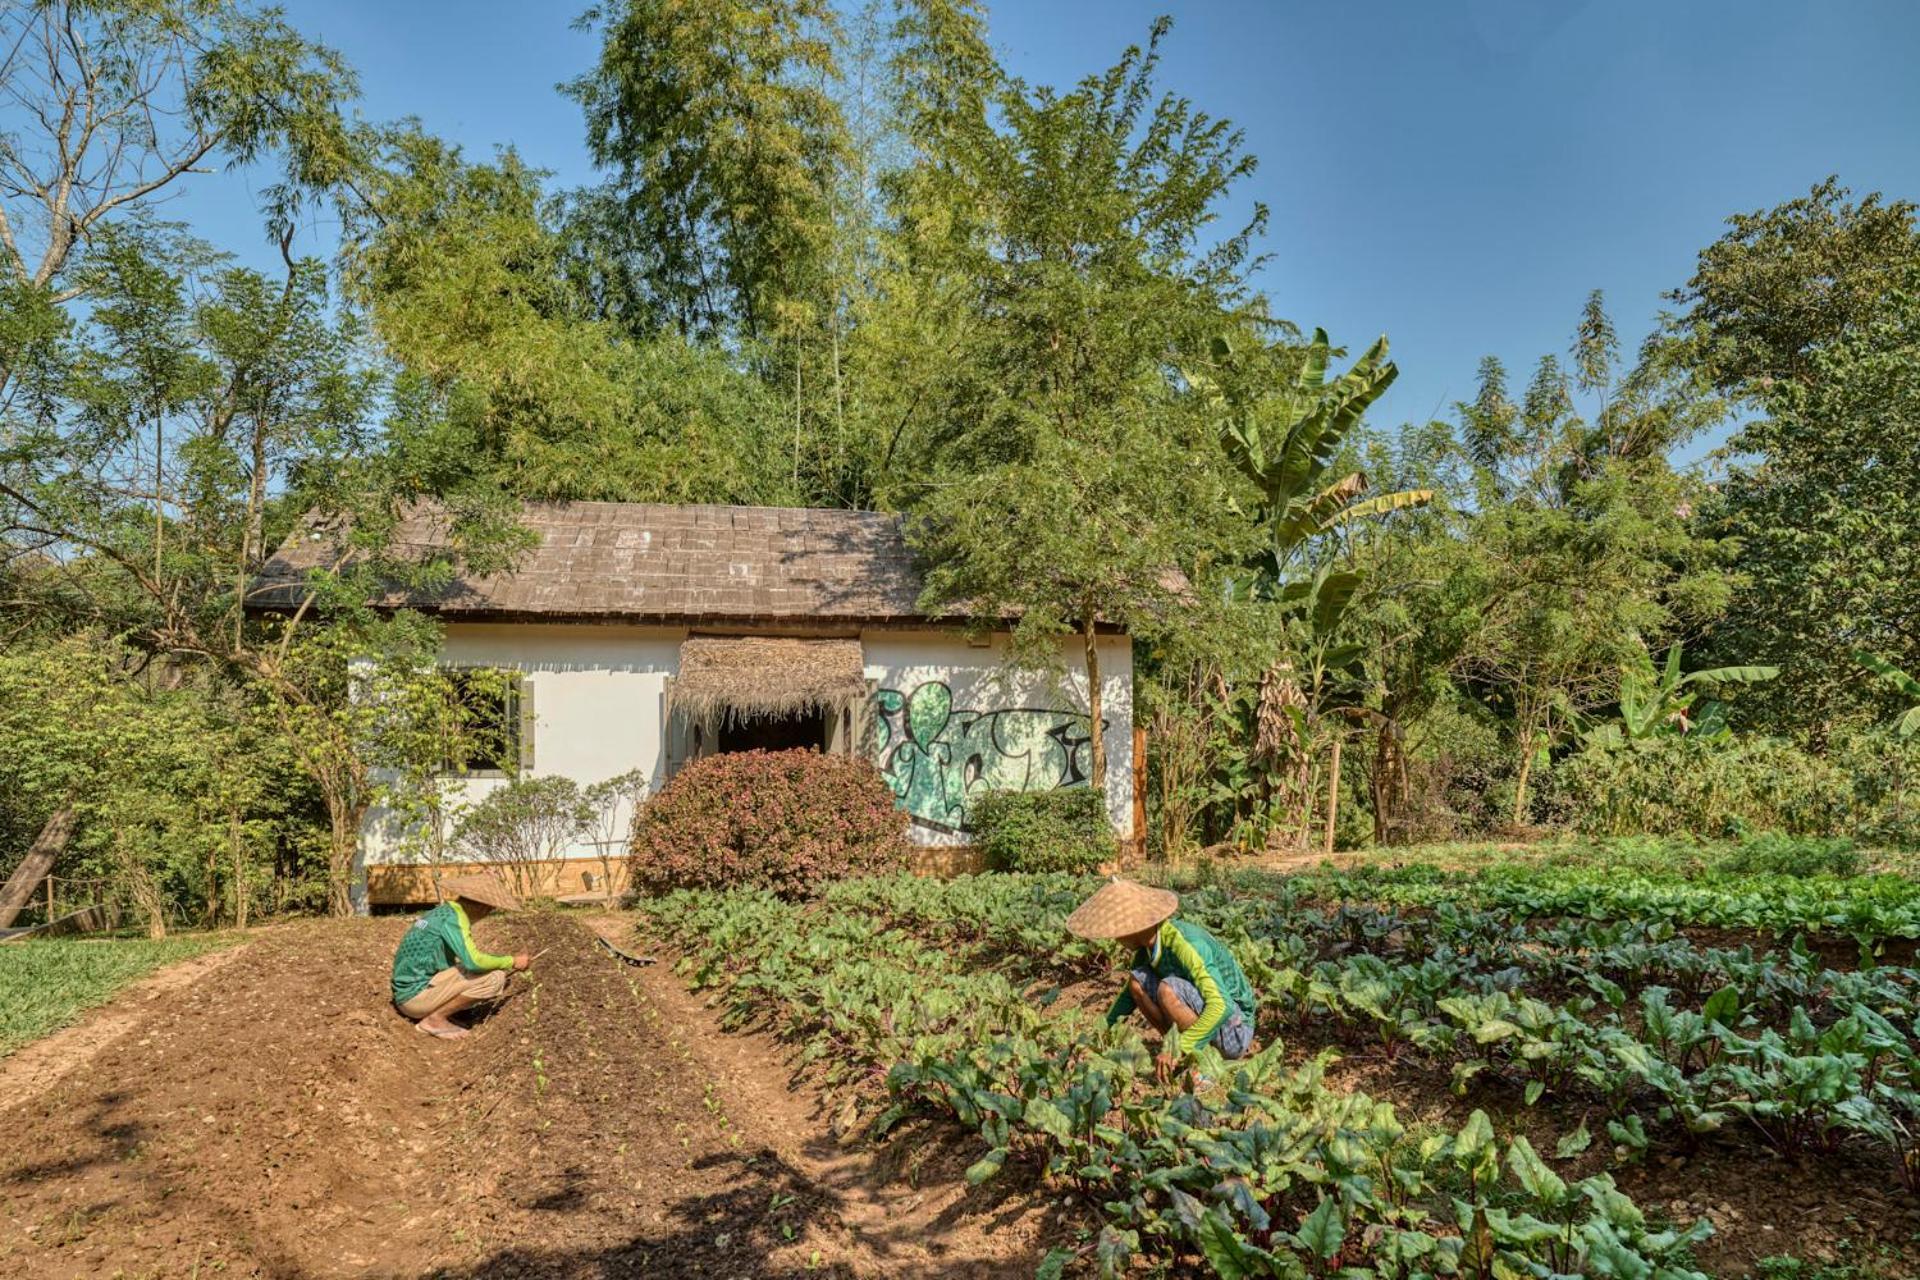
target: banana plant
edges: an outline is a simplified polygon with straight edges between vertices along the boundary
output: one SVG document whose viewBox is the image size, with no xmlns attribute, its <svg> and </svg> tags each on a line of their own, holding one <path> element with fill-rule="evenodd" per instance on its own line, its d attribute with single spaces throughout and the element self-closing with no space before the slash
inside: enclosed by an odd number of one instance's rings
<svg viewBox="0 0 1920 1280">
<path fill-rule="evenodd" d="M 1894 732 L 1904 739 L 1920 734 L 1920 681 L 1881 657 L 1864 651 L 1855 651 L 1854 659 L 1907 699 L 1914 703 L 1893 721 Z"/>
<path fill-rule="evenodd" d="M 1331 345 L 1325 330 L 1316 328 L 1295 377 L 1244 402 L 1229 396 L 1218 382 L 1202 371 L 1183 371 L 1186 381 L 1216 414 L 1219 439 L 1237 468 L 1257 487 L 1262 499 L 1254 517 L 1269 532 L 1271 564 L 1263 567 L 1276 581 L 1285 577 L 1295 554 L 1317 535 L 1350 521 L 1426 504 L 1433 496 L 1431 489 L 1408 489 L 1366 497 L 1371 483 L 1358 469 L 1336 477 L 1331 475 L 1334 458 L 1367 409 L 1398 377 L 1384 336 L 1372 344 L 1347 371 L 1329 380 Z M 1224 363 L 1232 358 L 1232 347 L 1224 338 L 1213 343 L 1215 360 Z"/>
<path fill-rule="evenodd" d="M 1778 667 L 1755 665 L 1726 666 L 1682 673 L 1683 646 L 1677 642 L 1669 649 L 1663 668 L 1656 669 L 1650 654 L 1642 647 L 1623 665 L 1617 699 L 1620 719 L 1589 730 L 1584 736 L 1587 745 L 1610 751 L 1626 745 L 1640 750 L 1660 737 L 1680 734 L 1716 742 L 1730 735 L 1723 705 L 1714 700 L 1701 705 L 1698 715 L 1691 714 L 1702 684 L 1754 684 L 1777 678 Z"/>
</svg>

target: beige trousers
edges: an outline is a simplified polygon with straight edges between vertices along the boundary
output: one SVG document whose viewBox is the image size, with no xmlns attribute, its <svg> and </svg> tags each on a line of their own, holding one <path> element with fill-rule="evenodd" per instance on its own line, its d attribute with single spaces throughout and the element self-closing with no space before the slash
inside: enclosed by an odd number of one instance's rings
<svg viewBox="0 0 1920 1280">
<path fill-rule="evenodd" d="M 427 986 L 414 996 L 397 1007 L 408 1018 L 418 1020 L 428 1016 L 455 997 L 466 997 L 476 1000 L 498 999 L 506 990 L 508 978 L 507 970 L 494 970 L 475 975 L 468 975 L 455 966 L 437 972 Z"/>
</svg>

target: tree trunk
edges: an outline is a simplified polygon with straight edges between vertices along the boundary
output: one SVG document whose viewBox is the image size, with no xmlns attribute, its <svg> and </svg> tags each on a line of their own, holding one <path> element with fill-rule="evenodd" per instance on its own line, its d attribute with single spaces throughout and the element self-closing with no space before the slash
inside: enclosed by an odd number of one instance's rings
<svg viewBox="0 0 1920 1280">
<path fill-rule="evenodd" d="M 1374 758 L 1368 781 L 1373 810 L 1375 844 L 1385 848 L 1391 841 L 1390 833 L 1393 827 L 1395 798 L 1392 785 L 1394 751 L 1390 730 L 1382 726 L 1376 733 Z"/>
<path fill-rule="evenodd" d="M 244 638 L 245 605 L 252 574 L 256 565 L 264 560 L 264 505 L 266 498 L 266 425 L 256 418 L 253 425 L 252 452 L 247 506 L 242 534 L 241 554 L 236 583 L 235 628 L 236 649 Z"/>
<path fill-rule="evenodd" d="M 0 891 L 0 928 L 10 927 L 21 910 L 28 904 L 40 882 L 48 876 L 71 836 L 76 814 L 71 806 L 61 806 L 46 822 L 22 861 Z"/>
<path fill-rule="evenodd" d="M 1521 758 L 1517 777 L 1512 819 L 1512 825 L 1517 828 L 1525 825 L 1527 792 L 1534 756 L 1534 735 L 1529 733 L 1520 738 Z"/>
<path fill-rule="evenodd" d="M 1084 644 L 1086 672 L 1088 681 L 1088 701 L 1090 721 L 1090 782 L 1092 787 L 1104 796 L 1106 783 L 1106 760 L 1103 725 L 1102 689 L 1095 624 L 1090 616 L 1084 625 Z"/>
<path fill-rule="evenodd" d="M 355 859 L 358 852 L 362 808 L 347 799 L 330 791 L 326 796 L 330 820 L 330 834 L 328 884 L 330 914 L 339 917 L 352 916 L 355 910 L 351 894 Z"/>
<path fill-rule="evenodd" d="M 148 869 L 140 862 L 137 854 L 128 855 L 124 832 L 116 830 L 114 844 L 117 857 L 122 860 L 122 875 L 130 896 L 145 918 L 148 938 L 157 940 L 166 937 L 165 903 Z"/>
<path fill-rule="evenodd" d="M 164 485 L 164 426 L 161 420 L 155 419 L 155 438 L 156 448 L 154 504 L 155 528 L 155 585 L 157 590 L 164 581 L 163 557 L 164 537 L 164 511 L 162 500 Z"/>
<path fill-rule="evenodd" d="M 1340 794 L 1340 777 L 1343 737 L 1336 735 L 1332 741 L 1326 819 L 1322 852 L 1329 855 L 1334 851 L 1336 825 Z"/>
<path fill-rule="evenodd" d="M 229 812 L 229 834 L 232 863 L 232 884 L 234 899 L 233 915 L 235 928 L 245 928 L 248 920 L 249 902 L 249 888 L 245 862 L 245 850 L 239 813 L 237 809 Z"/>
</svg>

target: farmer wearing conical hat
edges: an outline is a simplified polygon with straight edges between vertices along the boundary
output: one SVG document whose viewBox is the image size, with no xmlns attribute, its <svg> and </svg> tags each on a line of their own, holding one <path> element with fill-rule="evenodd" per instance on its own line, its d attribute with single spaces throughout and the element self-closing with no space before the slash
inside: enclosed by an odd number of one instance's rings
<svg viewBox="0 0 1920 1280">
<path fill-rule="evenodd" d="M 391 983 L 393 1003 L 401 1014 L 415 1021 L 419 1031 L 450 1040 L 470 1033 L 452 1020 L 452 1015 L 505 994 L 509 971 L 527 970 L 531 958 L 524 952 L 509 956 L 484 953 L 475 944 L 470 927 L 495 910 L 517 910 L 519 901 L 497 881 L 484 875 L 450 879 L 442 884 L 444 902 L 416 919 L 403 936 L 394 958 Z"/>
<path fill-rule="evenodd" d="M 1106 1017 L 1110 1026 L 1138 1010 L 1162 1036 L 1155 1075 L 1167 1080 L 1185 1059 L 1209 1042 L 1228 1060 L 1246 1056 L 1253 1046 L 1255 995 L 1241 968 L 1227 947 L 1197 923 L 1173 919 L 1179 897 L 1171 892 L 1115 877 L 1073 912 L 1066 922 L 1070 931 L 1084 938 L 1117 940 L 1133 950 L 1127 982 Z"/>
</svg>

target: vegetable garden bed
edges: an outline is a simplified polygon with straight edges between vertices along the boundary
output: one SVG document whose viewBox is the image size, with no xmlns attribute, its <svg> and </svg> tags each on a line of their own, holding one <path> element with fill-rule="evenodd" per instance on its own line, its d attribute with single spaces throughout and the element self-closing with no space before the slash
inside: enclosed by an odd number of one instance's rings
<svg viewBox="0 0 1920 1280">
<path fill-rule="evenodd" d="M 1066 876 L 870 880 L 839 884 L 809 908 L 750 893 L 672 895 L 649 908 L 649 926 L 684 948 L 683 970 L 738 1021 L 762 1020 L 798 1044 L 838 1103 L 880 1129 L 919 1111 L 953 1116 L 982 1135 L 976 1181 L 1019 1162 L 1102 1215 L 1099 1235 L 1053 1255 L 1057 1269 L 1113 1274 L 1142 1261 L 1233 1276 L 1362 1274 L 1742 1274 L 1766 1256 L 1868 1247 L 1895 1269 L 1912 1265 L 1920 1219 L 1920 972 L 1880 962 L 1920 925 L 1920 891 L 1905 879 L 1651 878 L 1552 868 L 1453 878 L 1426 871 L 1242 877 L 1185 889 L 1183 911 L 1232 943 L 1261 995 L 1262 1055 L 1244 1064 L 1208 1063 L 1209 1086 L 1171 1096 L 1148 1085 L 1146 1049 L 1134 1031 L 1100 1026 L 1111 955 L 1067 936 L 1059 922 L 1093 883 Z M 1718 947 L 1686 935 L 1687 927 L 1754 940 Z"/>
</svg>

